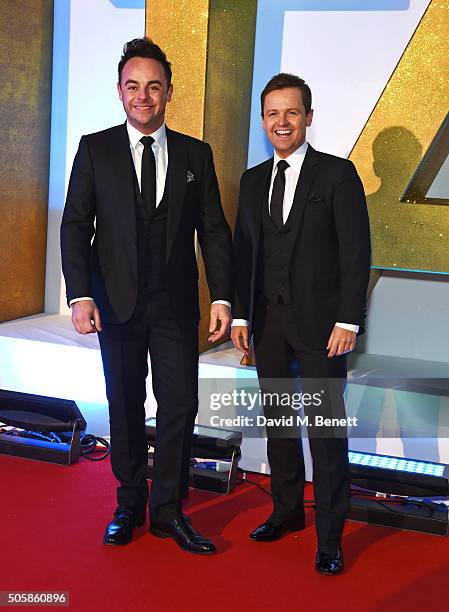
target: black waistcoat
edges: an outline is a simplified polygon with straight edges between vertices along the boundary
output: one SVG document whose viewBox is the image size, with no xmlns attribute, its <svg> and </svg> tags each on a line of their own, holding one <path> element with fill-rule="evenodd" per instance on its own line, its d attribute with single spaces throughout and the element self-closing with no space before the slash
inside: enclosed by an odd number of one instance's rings
<svg viewBox="0 0 449 612">
<path fill-rule="evenodd" d="M 167 243 L 168 193 L 168 187 L 166 182 L 165 190 L 161 201 L 154 211 L 150 214 L 145 210 L 136 179 L 136 217 L 138 260 L 138 276 L 139 290 L 146 285 L 150 291 L 156 291 L 167 290 L 167 263 L 166 259 Z"/>
<path fill-rule="evenodd" d="M 264 198 L 262 212 L 261 233 L 256 282 L 257 289 L 269 302 L 276 303 L 281 295 L 285 304 L 292 303 L 292 295 L 290 277 L 290 264 L 298 235 L 300 220 L 299 210 L 294 201 L 286 223 L 280 231 L 276 228 L 269 214 L 268 203 L 268 190 Z"/>
</svg>

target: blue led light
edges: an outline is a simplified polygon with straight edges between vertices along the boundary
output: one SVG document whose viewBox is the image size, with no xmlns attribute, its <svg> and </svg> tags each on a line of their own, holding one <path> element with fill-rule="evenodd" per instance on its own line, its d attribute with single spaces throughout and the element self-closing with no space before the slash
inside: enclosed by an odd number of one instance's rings
<svg viewBox="0 0 449 612">
<path fill-rule="evenodd" d="M 350 450 L 348 454 L 350 463 L 357 465 L 387 469 L 398 471 L 402 471 L 410 473 L 416 473 L 443 477 L 445 465 L 421 461 L 400 458 L 388 456 L 375 455 L 351 451 Z"/>
</svg>

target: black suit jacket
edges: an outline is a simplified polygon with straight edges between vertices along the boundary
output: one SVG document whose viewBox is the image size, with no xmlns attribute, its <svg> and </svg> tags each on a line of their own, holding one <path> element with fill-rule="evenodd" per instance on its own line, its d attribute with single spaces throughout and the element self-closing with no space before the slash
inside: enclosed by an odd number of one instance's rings
<svg viewBox="0 0 449 612">
<path fill-rule="evenodd" d="M 137 250 L 135 200 L 135 174 L 126 123 L 103 131 L 82 137 L 74 162 L 61 227 L 62 264 L 66 283 L 68 303 L 74 298 L 89 296 L 94 297 L 104 323 L 124 323 L 132 316 L 137 298 Z M 167 254 L 168 286 L 175 319 L 183 327 L 199 321 L 198 272 L 194 244 L 194 233 L 196 229 L 204 260 L 207 279 L 212 301 L 219 299 L 231 301 L 233 289 L 231 233 L 223 213 L 211 149 L 207 143 L 167 129 L 168 166 L 166 179 L 168 186 Z"/>
<path fill-rule="evenodd" d="M 370 237 L 368 216 L 363 186 L 351 161 L 315 151 L 309 144 L 298 181 L 293 206 L 299 208 L 300 224 L 290 264 L 290 282 L 297 326 L 301 336 L 311 348 L 324 348 L 336 322 L 358 324 L 363 332 L 370 264 Z M 234 251 L 236 278 L 236 290 L 233 302 L 233 317 L 248 319 L 252 325 L 255 305 L 258 297 L 256 289 L 256 271 L 260 241 L 262 206 L 267 205 L 267 196 L 273 165 L 273 157 L 244 173 L 241 180 L 239 206 L 234 241 Z"/>
</svg>

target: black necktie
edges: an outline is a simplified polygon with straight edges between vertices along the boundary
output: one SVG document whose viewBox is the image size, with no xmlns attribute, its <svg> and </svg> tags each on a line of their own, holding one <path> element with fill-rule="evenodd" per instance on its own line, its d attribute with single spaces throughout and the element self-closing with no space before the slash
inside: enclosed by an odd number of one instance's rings
<svg viewBox="0 0 449 612">
<path fill-rule="evenodd" d="M 142 157 L 141 178 L 141 192 L 145 207 L 148 213 L 150 214 L 156 209 L 156 170 L 155 157 L 151 146 L 154 142 L 154 139 L 150 136 L 145 136 L 140 139 L 140 142 L 145 146 Z"/>
<path fill-rule="evenodd" d="M 278 229 L 281 229 L 283 225 L 283 205 L 285 186 L 285 170 L 290 166 L 285 160 L 280 160 L 277 164 L 277 172 L 273 184 L 270 206 L 270 214 L 273 222 Z"/>
</svg>

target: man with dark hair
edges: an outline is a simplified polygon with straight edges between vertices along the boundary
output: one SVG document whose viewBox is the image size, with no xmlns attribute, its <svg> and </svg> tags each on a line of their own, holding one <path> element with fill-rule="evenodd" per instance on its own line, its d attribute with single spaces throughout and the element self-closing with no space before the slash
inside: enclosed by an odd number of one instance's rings
<svg viewBox="0 0 449 612">
<path fill-rule="evenodd" d="M 130 542 L 135 527 L 144 523 L 148 498 L 147 475 L 148 456 L 144 406 L 149 352 L 154 395 L 157 401 L 157 427 L 150 504 L 150 532 L 159 537 L 172 537 L 183 549 L 200 554 L 215 553 L 215 546 L 193 528 L 189 518 L 182 513 L 182 499 L 187 495 L 191 441 L 198 402 L 198 323 L 199 319 L 198 274 L 194 243 L 195 229 L 202 251 L 212 302 L 210 317 L 210 342 L 223 338 L 230 321 L 230 303 L 233 288 L 231 234 L 223 213 L 210 145 L 168 129 L 164 122 L 165 109 L 172 96 L 171 67 L 162 50 L 148 38 L 127 42 L 119 66 L 118 94 L 127 116 L 126 123 L 82 138 L 74 161 L 61 228 L 62 263 L 74 327 L 81 334 L 98 332 L 109 404 L 112 470 L 120 484 L 117 490 L 118 507 L 104 535 L 104 544 L 120 545 Z"/>
<path fill-rule="evenodd" d="M 306 141 L 306 129 L 312 124 L 311 93 L 304 81 L 295 75 L 279 74 L 270 80 L 261 95 L 263 129 L 274 149 L 274 157 L 245 172 L 241 180 L 239 207 L 234 240 L 235 250 L 236 288 L 233 305 L 232 339 L 235 347 L 248 355 L 250 335 L 252 331 L 258 376 L 262 391 L 275 380 L 289 388 L 293 369 L 300 374 L 302 390 L 318 392 L 320 415 L 344 415 L 343 389 L 346 378 L 346 355 L 354 349 L 357 333 L 362 331 L 370 264 L 370 238 L 368 217 L 362 184 L 351 161 L 315 151 Z M 346 430 L 320 432 L 318 426 L 308 432 L 313 462 L 318 546 L 315 563 L 317 570 L 324 574 L 335 574 L 343 570 L 343 556 L 340 542 L 349 500 L 349 469 Z M 273 511 L 269 519 L 250 534 L 251 539 L 261 542 L 277 540 L 285 533 L 304 528 L 303 492 L 305 475 L 301 440 L 267 427 L 267 449 L 271 472 Z M 304 409 L 310 423 L 318 425 L 316 407 L 304 402 Z"/>
<path fill-rule="evenodd" d="M 171 85 L 172 77 L 171 63 L 167 59 L 165 54 L 159 46 L 155 44 L 148 38 L 144 37 L 131 40 L 124 45 L 123 53 L 118 65 L 118 83 L 121 83 L 122 72 L 125 65 L 128 61 L 135 57 L 142 58 L 153 59 L 157 61 L 162 65 L 168 85 Z"/>
<path fill-rule="evenodd" d="M 262 119 L 264 114 L 264 104 L 266 96 L 273 91 L 290 88 L 296 88 L 300 90 L 306 115 L 312 112 L 312 96 L 310 88 L 303 79 L 295 75 L 287 73 L 281 73 L 271 78 L 261 93 L 261 113 Z"/>
</svg>

